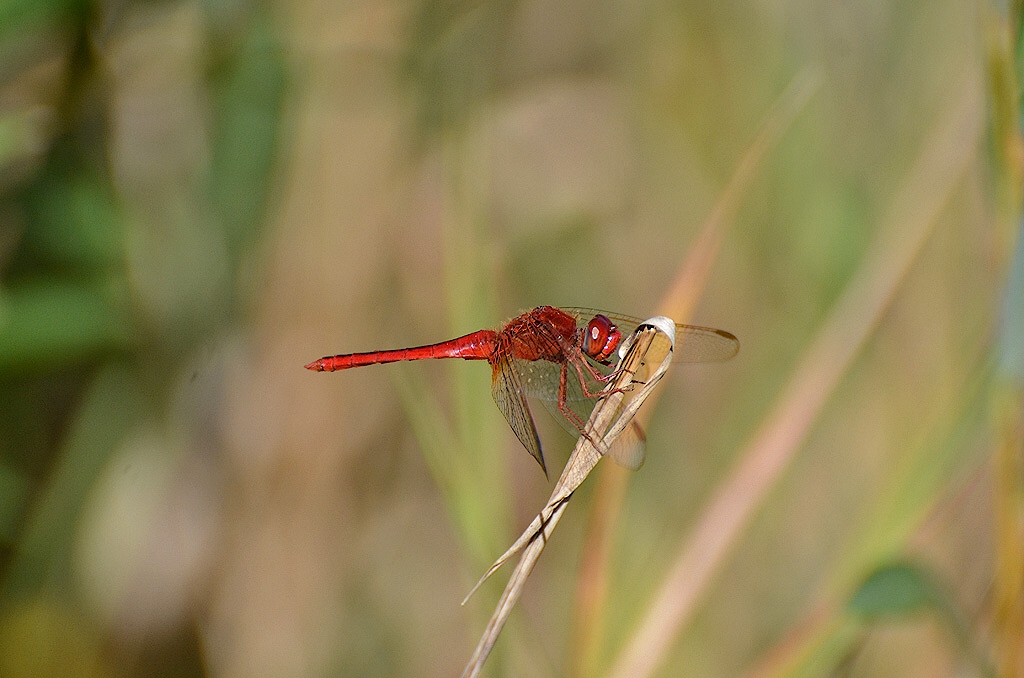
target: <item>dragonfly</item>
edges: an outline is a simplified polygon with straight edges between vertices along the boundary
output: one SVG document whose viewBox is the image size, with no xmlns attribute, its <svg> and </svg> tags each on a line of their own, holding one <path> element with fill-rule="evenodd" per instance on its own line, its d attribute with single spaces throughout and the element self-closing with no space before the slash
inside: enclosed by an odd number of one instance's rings
<svg viewBox="0 0 1024 678">
<path fill-rule="evenodd" d="M 601 393 L 603 385 L 614 377 L 618 351 L 625 347 L 626 340 L 643 321 L 639 319 L 592 309 L 539 306 L 506 321 L 498 330 L 483 329 L 447 341 L 415 347 L 326 356 L 307 364 L 305 368 L 313 371 L 330 372 L 371 365 L 414 360 L 460 358 L 467 360 L 486 360 L 492 368 L 492 397 L 520 442 L 540 465 L 547 477 L 547 468 L 528 398 L 538 399 L 571 434 L 585 436 L 585 424 Z M 739 340 L 729 332 L 708 327 L 677 324 L 674 360 L 687 363 L 721 362 L 731 359 L 739 351 Z M 634 424 L 628 434 L 620 437 L 607 452 L 619 464 L 631 469 L 640 468 L 644 459 L 644 435 L 638 424 Z"/>
</svg>

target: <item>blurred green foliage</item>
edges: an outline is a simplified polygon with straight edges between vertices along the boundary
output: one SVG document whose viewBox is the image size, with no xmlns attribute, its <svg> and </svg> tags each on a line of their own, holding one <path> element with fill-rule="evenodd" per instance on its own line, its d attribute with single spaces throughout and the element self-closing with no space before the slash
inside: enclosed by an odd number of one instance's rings
<svg viewBox="0 0 1024 678">
<path fill-rule="evenodd" d="M 931 608 L 940 608 L 948 603 L 946 599 L 927 575 L 920 568 L 907 564 L 899 564 L 885 567 L 873 572 L 855 593 L 849 602 L 849 611 L 866 619 L 873 620 L 884 617 L 899 617 L 921 612 Z"/>
<path fill-rule="evenodd" d="M 269 183 L 277 156 L 286 83 L 282 52 L 269 6 L 256 2 L 213 2 L 192 6 L 198 41 L 183 48 L 191 54 L 160 53 L 156 44 L 128 53 L 136 31 L 156 31 L 185 6 L 170 2 L 93 3 L 65 0 L 46 2 L 6 0 L 0 3 L 0 365 L 0 508 L 3 675 L 106 675 L 119 664 L 103 660 L 101 635 L 76 610 L 71 557 L 86 500 L 100 473 L 131 430 L 165 414 L 168 384 L 177 379 L 184 361 L 213 336 L 232 330 L 241 317 L 235 278 L 263 230 Z M 170 69 L 193 63 L 195 68 L 165 75 L 186 82 L 180 92 L 192 99 L 173 99 L 126 122 L 123 102 L 143 98 L 125 70 L 162 62 Z M 181 207 L 178 244 L 163 251 L 165 270 L 147 267 L 137 249 L 166 239 L 168 226 L 158 215 L 182 187 L 159 179 L 163 164 L 178 164 L 189 198 Z M 190 312 L 185 324 L 164 313 L 139 285 L 160 289 L 163 304 L 196 303 L 189 290 L 177 288 L 197 263 L 226 273 L 210 278 L 218 287 L 203 291 L 216 310 Z M 192 131 L 199 148 L 145 134 L 147 124 L 173 133 L 177 116 L 192 114 L 206 129 Z M 68 645 L 54 647 L 54 636 L 36 624 L 38 649 L 17 638 L 36 633 L 27 624 L 48 614 L 78 618 L 79 641 L 55 617 L 47 621 Z M 140 124 L 141 137 L 125 129 Z M 163 272 L 187 275 L 159 278 Z"/>
</svg>

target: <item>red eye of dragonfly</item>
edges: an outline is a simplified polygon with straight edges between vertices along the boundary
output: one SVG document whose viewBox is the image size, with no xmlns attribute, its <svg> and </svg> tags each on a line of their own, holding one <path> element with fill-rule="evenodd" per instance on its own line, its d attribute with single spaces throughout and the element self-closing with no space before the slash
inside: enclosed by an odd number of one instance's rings
<svg viewBox="0 0 1024 678">
<path fill-rule="evenodd" d="M 598 362 L 607 364 L 608 358 L 614 353 L 620 342 L 622 334 L 611 320 L 607 317 L 599 314 L 592 318 L 588 324 L 586 331 L 584 350 L 586 354 Z"/>
</svg>

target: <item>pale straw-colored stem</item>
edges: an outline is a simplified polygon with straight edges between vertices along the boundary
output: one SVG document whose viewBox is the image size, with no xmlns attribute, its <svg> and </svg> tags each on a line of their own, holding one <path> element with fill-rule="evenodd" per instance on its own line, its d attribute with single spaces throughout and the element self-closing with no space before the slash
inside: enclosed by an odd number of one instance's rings
<svg viewBox="0 0 1024 678">
<path fill-rule="evenodd" d="M 467 595 L 467 599 L 503 564 L 517 552 L 522 551 L 522 555 L 471 658 L 464 671 L 463 678 L 477 676 L 520 595 L 526 582 L 572 495 L 601 459 L 602 453 L 629 424 L 644 401 L 664 374 L 672 360 L 674 332 L 671 321 L 661 318 L 657 326 L 643 323 L 632 336 L 630 348 L 619 364 L 616 376 L 605 389 L 585 427 L 586 434 L 581 436 L 543 509 L 511 547 L 492 566 Z M 658 327 L 666 325 L 671 335 Z"/>
</svg>

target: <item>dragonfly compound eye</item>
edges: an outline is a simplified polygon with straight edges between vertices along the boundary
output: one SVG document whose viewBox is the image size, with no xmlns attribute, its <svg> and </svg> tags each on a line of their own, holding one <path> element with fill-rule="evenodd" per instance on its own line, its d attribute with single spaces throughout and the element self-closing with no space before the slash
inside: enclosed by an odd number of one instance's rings
<svg viewBox="0 0 1024 678">
<path fill-rule="evenodd" d="M 586 354 L 600 362 L 605 363 L 609 356 L 613 354 L 621 339 L 621 333 L 608 317 L 601 315 L 597 315 L 588 323 L 584 347 Z"/>
</svg>

